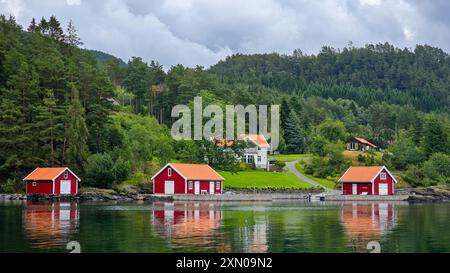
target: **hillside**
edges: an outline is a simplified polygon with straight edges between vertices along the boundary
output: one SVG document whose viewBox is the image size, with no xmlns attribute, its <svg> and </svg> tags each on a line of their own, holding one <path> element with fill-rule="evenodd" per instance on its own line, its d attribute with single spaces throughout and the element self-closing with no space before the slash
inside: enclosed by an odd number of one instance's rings
<svg viewBox="0 0 450 273">
<path fill-rule="evenodd" d="M 97 61 L 102 62 L 107 62 L 111 60 L 117 60 L 120 66 L 125 67 L 126 65 L 126 63 L 120 58 L 116 57 L 112 55 L 111 54 L 96 50 L 88 49 L 87 51 L 93 54 L 97 60 Z"/>
<path fill-rule="evenodd" d="M 418 45 L 412 50 L 406 48 L 400 49 L 386 43 L 386 44 L 367 45 L 362 48 L 349 47 L 338 50 L 326 46 L 316 55 L 303 55 L 300 50 L 295 50 L 293 55 L 281 55 L 276 53 L 247 55 L 238 54 L 231 56 L 211 67 L 210 71 L 217 75 L 221 83 L 231 84 L 242 83 L 254 86 L 262 86 L 286 92 L 334 99 L 341 98 L 352 99 L 360 105 L 367 106 L 374 101 L 385 101 L 390 103 L 403 105 L 410 104 L 420 110 L 426 111 L 450 109 L 450 56 L 443 50 L 425 45 Z"/>
</svg>

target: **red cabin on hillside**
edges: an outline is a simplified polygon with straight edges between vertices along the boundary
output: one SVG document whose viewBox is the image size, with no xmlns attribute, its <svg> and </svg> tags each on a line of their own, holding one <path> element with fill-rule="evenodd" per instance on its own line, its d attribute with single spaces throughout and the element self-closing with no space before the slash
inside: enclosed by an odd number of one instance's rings
<svg viewBox="0 0 450 273">
<path fill-rule="evenodd" d="M 397 181 L 393 175 L 389 171 L 385 166 L 372 166 L 368 167 L 358 166 L 355 167 L 353 166 L 349 168 L 339 180 L 338 182 L 342 183 L 342 195 L 390 195 L 394 194 L 394 181 L 396 184 Z"/>
<path fill-rule="evenodd" d="M 207 164 L 192 164 L 172 163 L 168 163 L 157 173 L 152 177 L 153 185 L 153 193 L 162 194 L 222 194 L 223 181 L 225 179 Z"/>
<path fill-rule="evenodd" d="M 65 167 L 52 167 L 50 168 L 37 168 L 27 176 L 23 179 L 26 183 L 26 193 L 29 194 L 77 194 L 80 180 L 69 168 Z"/>
</svg>

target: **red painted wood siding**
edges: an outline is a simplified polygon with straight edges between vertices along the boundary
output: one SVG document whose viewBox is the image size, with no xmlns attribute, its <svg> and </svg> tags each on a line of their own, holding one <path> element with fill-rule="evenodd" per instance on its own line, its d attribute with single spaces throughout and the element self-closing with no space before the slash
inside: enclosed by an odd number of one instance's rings
<svg viewBox="0 0 450 273">
<path fill-rule="evenodd" d="M 29 194 L 52 194 L 53 192 L 53 181 L 44 181 L 36 182 L 36 186 L 31 185 L 34 183 L 31 181 L 27 181 L 26 184 L 26 193 Z"/>
<path fill-rule="evenodd" d="M 389 174 L 389 173 L 384 170 L 375 178 L 374 183 L 375 183 L 374 188 L 374 194 L 378 195 L 379 193 L 379 184 L 382 183 L 388 183 L 388 195 L 390 195 L 394 194 L 394 183 L 392 178 Z M 384 171 L 386 174 L 386 180 L 381 180 L 380 176 Z"/>
<path fill-rule="evenodd" d="M 71 182 L 71 194 L 77 194 L 78 192 L 77 184 L 77 180 L 73 174 L 69 171 L 68 172 L 68 177 L 66 178 L 64 178 L 64 172 L 58 176 L 55 180 L 55 194 L 60 194 L 60 185 L 62 180 L 70 180 Z"/>
<path fill-rule="evenodd" d="M 163 194 L 164 192 L 164 185 L 166 180 L 170 181 L 174 181 L 174 192 L 177 194 L 184 194 L 185 192 L 185 181 L 183 177 L 175 170 L 169 166 L 165 166 L 167 167 L 158 175 L 154 178 L 154 193 L 158 193 Z M 171 176 L 168 176 L 168 168 L 171 168 L 172 170 Z"/>
<path fill-rule="evenodd" d="M 200 183 L 200 194 L 202 190 L 206 190 L 209 194 L 210 193 L 209 189 L 211 180 L 201 180 Z M 222 181 L 212 181 L 214 182 L 214 194 L 221 194 L 222 192 Z M 187 186 L 187 193 L 192 194 L 194 194 L 195 188 L 195 181 L 193 180 L 189 180 Z M 219 182 L 220 184 L 220 189 L 217 189 L 216 184 L 216 182 Z M 192 181 L 192 188 L 189 188 L 189 181 Z"/>
<path fill-rule="evenodd" d="M 357 186 L 357 194 L 362 194 L 363 192 L 367 192 L 368 196 L 372 194 L 372 183 L 343 183 L 343 194 L 346 195 L 352 195 L 353 193 L 353 184 L 356 184 Z"/>
</svg>

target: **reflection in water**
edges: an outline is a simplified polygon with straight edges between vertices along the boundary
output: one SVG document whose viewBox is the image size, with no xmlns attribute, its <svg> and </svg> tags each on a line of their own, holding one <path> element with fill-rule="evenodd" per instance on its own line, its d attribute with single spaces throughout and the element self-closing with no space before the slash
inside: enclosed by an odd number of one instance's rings
<svg viewBox="0 0 450 273">
<path fill-rule="evenodd" d="M 79 223 L 78 203 L 40 203 L 27 202 L 23 212 L 23 227 L 33 246 L 37 248 L 47 248 L 57 246 L 62 246 L 67 243 L 69 235 L 77 231 Z"/>
<path fill-rule="evenodd" d="M 168 239 L 171 244 L 176 247 L 199 247 L 219 252 L 232 252 L 233 248 L 232 246 L 233 242 L 224 231 L 223 214 L 223 206 L 219 203 L 186 203 L 159 202 L 154 203 L 153 214 L 153 222 L 157 234 Z M 231 227 L 234 231 L 240 233 L 236 235 L 241 238 L 239 252 L 267 252 L 269 243 L 267 238 L 268 230 L 268 220 L 263 213 L 262 215 L 257 215 L 240 228 L 237 226 Z"/>
<path fill-rule="evenodd" d="M 153 222 L 156 228 L 157 233 L 167 238 L 174 244 L 185 245 L 207 245 L 212 243 L 213 236 L 215 232 L 220 226 L 222 218 L 222 210 L 220 204 L 196 203 L 167 203 L 158 202 L 154 203 L 153 218 Z"/>
<path fill-rule="evenodd" d="M 349 238 L 349 246 L 353 248 L 364 249 L 369 239 L 379 239 L 386 234 L 396 226 L 397 222 L 395 209 L 395 205 L 391 203 L 352 203 L 348 204 L 344 204 L 341 211 L 341 220 L 345 228 L 345 230 Z"/>
</svg>

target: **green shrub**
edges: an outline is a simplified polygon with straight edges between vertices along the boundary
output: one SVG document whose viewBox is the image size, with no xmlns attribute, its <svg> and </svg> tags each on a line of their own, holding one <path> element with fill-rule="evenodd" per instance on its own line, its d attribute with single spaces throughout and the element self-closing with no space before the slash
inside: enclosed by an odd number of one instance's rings
<svg viewBox="0 0 450 273">
<path fill-rule="evenodd" d="M 274 165 L 278 167 L 283 168 L 286 166 L 286 163 L 282 161 L 276 160 L 274 163 Z"/>
<path fill-rule="evenodd" d="M 84 168 L 85 170 L 85 185 L 103 188 L 111 188 L 116 181 L 116 179 L 114 167 L 114 163 L 110 155 L 106 153 L 102 154 L 96 154 L 89 156 L 86 163 Z"/>
<path fill-rule="evenodd" d="M 6 193 L 15 193 L 19 192 L 21 187 L 21 183 L 18 181 L 14 179 L 7 179 L 5 183 L 1 184 L 0 185 L 1 192 Z"/>
</svg>

